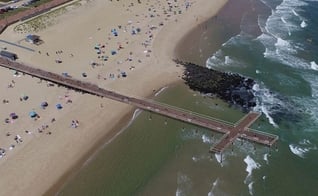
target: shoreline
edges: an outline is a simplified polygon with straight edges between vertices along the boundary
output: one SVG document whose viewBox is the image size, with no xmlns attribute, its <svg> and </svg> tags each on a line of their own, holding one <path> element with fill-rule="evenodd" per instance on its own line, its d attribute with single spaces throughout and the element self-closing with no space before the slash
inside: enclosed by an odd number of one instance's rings
<svg viewBox="0 0 318 196">
<path fill-rule="evenodd" d="M 89 155 L 90 153 L 85 154 L 88 156 L 84 155 L 82 159 L 76 163 L 74 168 L 73 168 L 60 178 L 49 190 L 45 192 L 44 196 L 54 195 L 58 195 L 60 190 L 66 185 L 68 181 L 72 179 L 80 170 L 94 158 L 102 148 L 106 147 L 111 141 L 115 139 L 132 123 L 133 123 L 134 119 L 132 119 L 134 111 L 139 110 L 135 108 L 129 111 L 122 119 L 112 130 L 113 135 L 109 136 L 105 135 L 105 139 L 102 139 L 92 147 L 91 152 L 93 152 L 93 155 Z M 170 57 L 171 62 L 175 58 L 179 58 L 180 50 L 182 50 L 182 41 L 189 36 L 190 33 L 198 28 L 201 24 L 205 23 L 204 19 L 210 20 L 212 18 L 218 13 L 219 13 L 226 4 L 226 2 L 218 11 L 209 16 L 205 16 L 203 20 L 198 21 L 190 23 L 191 28 L 188 27 L 187 32 L 186 30 L 173 47 L 166 47 L 166 49 L 172 49 L 172 53 L 170 50 L 170 54 L 174 54 Z M 152 98 L 156 97 L 159 93 L 163 92 L 166 88 L 169 88 L 177 83 L 182 82 L 181 77 L 180 80 L 177 80 L 166 85 L 154 93 L 149 94 L 147 97 Z M 158 36 L 166 36 L 161 31 Z M 157 36 L 155 39 L 155 45 L 157 40 L 161 40 Z M 227 2 L 229 0 L 224 0 Z M 168 29 L 168 27 L 165 28 Z"/>
<path fill-rule="evenodd" d="M 50 148 L 44 150 L 51 156 L 50 159 L 41 159 L 47 161 L 42 165 L 41 160 L 33 167 L 48 167 L 53 164 L 50 160 L 54 160 L 53 156 L 57 156 L 56 158 L 61 161 L 58 168 L 49 168 L 42 173 L 38 169 L 34 168 L 29 172 L 36 171 L 45 178 L 45 174 L 53 174 L 50 179 L 41 182 L 42 177 L 38 179 L 31 185 L 24 181 L 26 184 L 19 189 L 14 191 L 13 195 L 17 195 L 27 189 L 30 194 L 35 195 L 43 194 L 50 195 L 57 192 L 66 181 L 76 174 L 91 156 L 91 152 L 95 152 L 99 149 L 126 127 L 134 110 L 131 106 L 122 105 L 108 100 L 103 100 L 102 103 L 108 107 L 110 111 L 103 111 L 103 115 L 98 115 L 96 110 L 99 106 L 99 99 L 76 95 L 74 98 L 75 106 L 72 106 L 73 109 L 65 109 L 67 113 L 74 112 L 90 112 L 95 111 L 88 117 L 94 121 L 89 124 L 84 123 L 84 127 L 79 129 L 77 133 L 68 133 L 68 137 L 61 131 L 55 134 L 60 137 L 54 138 L 51 144 L 59 148 L 52 151 Z M 150 60 L 144 57 L 149 64 L 158 64 L 158 67 L 150 66 L 144 66 L 142 71 L 135 70 L 138 73 L 145 73 L 142 78 L 131 75 L 133 83 L 127 84 L 121 81 L 113 82 L 108 82 L 106 87 L 103 83 L 101 87 L 116 89 L 120 89 L 121 93 L 136 95 L 144 97 L 150 97 L 162 87 L 180 81 L 180 68 L 176 67 L 172 59 L 175 55 L 174 50 L 176 40 L 180 40 L 187 32 L 197 26 L 201 21 L 197 21 L 193 15 L 199 10 L 203 16 L 205 12 L 204 20 L 211 17 L 228 1 L 224 0 L 219 0 L 216 2 L 198 2 L 194 3 L 189 12 L 176 16 L 176 21 L 171 21 L 164 25 L 164 26 L 155 37 L 153 45 L 154 53 Z M 56 32 L 60 33 L 59 29 L 55 30 L 49 28 L 42 33 L 43 38 L 52 44 L 54 41 Z M 47 57 L 40 56 L 36 58 L 25 53 L 20 56 L 30 64 L 35 61 L 35 66 L 39 66 L 39 62 L 44 61 Z M 28 143 L 26 145 L 31 152 L 30 157 L 37 155 L 33 153 L 37 146 L 42 146 L 47 142 L 43 139 L 36 144 Z M 63 161 L 64 156 L 59 153 L 58 149 L 63 150 L 67 146 L 67 154 L 72 155 Z M 91 109 L 85 109 L 75 108 L 85 103 L 88 107 L 90 102 L 94 103 Z M 59 130 L 68 123 L 67 119 L 72 118 L 72 115 L 54 129 Z M 97 8 L 99 2 L 93 2 L 90 6 L 93 13 Z M 63 28 L 63 25 L 74 22 L 74 18 L 59 25 L 58 23 L 59 28 Z M 35 175 L 33 173 L 25 176 L 26 180 L 35 180 L 30 177 Z M 67 143 L 72 140 L 78 141 L 74 147 Z M 104 116 L 108 119 L 104 122 L 95 119 L 96 117 L 101 118 Z M 50 63 L 48 63 L 47 69 L 57 69 L 56 65 L 50 67 Z M 9 193 L 13 192 L 15 186 L 11 187 L 6 190 Z M 16 172 L 23 171 L 23 167 L 29 168 L 23 165 Z M 155 81 L 148 85 L 143 83 L 153 80 Z M 114 63 L 116 59 L 124 56 L 120 54 L 112 62 Z M 141 84 L 143 81 L 142 89 L 135 87 Z M 13 155 L 19 160 L 21 154 Z M 73 61 L 74 64 L 81 61 L 81 59 Z M 111 108 L 115 108 L 118 112 L 114 113 Z M 155 75 L 144 75 L 147 73 L 155 73 Z M 90 130 L 92 133 L 85 133 L 85 130 Z M 179 29 L 184 29 L 180 36 Z M 167 80 L 161 81 L 164 76 Z M 23 164 L 27 165 L 32 162 L 27 162 Z M 85 121 L 84 116 L 80 121 Z M 76 14 L 80 14 L 76 12 L 68 15 Z M 59 139 L 63 138 L 62 144 Z M 94 126 L 90 124 L 99 123 Z M 62 18 L 67 18 L 67 16 L 62 16 Z M 65 34 L 66 39 L 69 34 Z M 105 129 L 105 125 L 110 128 Z M 210 9 L 214 10 L 212 14 Z M 68 61 L 72 61 L 63 57 Z M 14 179 L 12 175 L 10 179 Z M 10 30 L 10 27 L 5 30 Z M 71 40 L 69 44 L 73 43 Z"/>
<path fill-rule="evenodd" d="M 106 147 L 109 143 L 118 137 L 119 135 L 130 125 L 126 123 L 130 121 L 131 117 L 133 109 L 130 111 L 124 116 L 120 120 L 112 129 L 91 147 L 78 161 L 74 163 L 72 167 L 61 176 L 59 178 L 48 190 L 43 193 L 43 196 L 45 196 L 58 195 L 60 190 L 64 187 L 69 180 L 73 180 L 71 179 L 87 164 L 94 159 L 94 158 L 102 148 Z"/>
</svg>

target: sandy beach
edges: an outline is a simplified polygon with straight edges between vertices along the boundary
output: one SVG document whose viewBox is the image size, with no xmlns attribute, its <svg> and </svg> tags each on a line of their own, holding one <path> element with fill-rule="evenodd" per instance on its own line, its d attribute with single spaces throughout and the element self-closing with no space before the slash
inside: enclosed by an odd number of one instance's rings
<svg viewBox="0 0 318 196">
<path fill-rule="evenodd" d="M 101 87 L 127 95 L 138 97 L 151 97 L 163 87 L 180 80 L 183 71 L 182 67 L 177 67 L 173 61 L 176 45 L 191 30 L 216 14 L 227 1 L 223 0 L 205 0 L 195 1 L 187 0 L 165 1 L 161 0 L 135 1 L 104 1 L 100 0 L 88 1 L 75 1 L 54 10 L 62 9 L 61 14 L 52 16 L 51 24 L 37 32 L 26 26 L 36 19 L 31 19 L 9 26 L 0 36 L 0 41 L 4 40 L 11 43 L 0 42 L 0 46 L 18 55 L 18 61 L 32 66 L 97 84 Z M 59 184 L 60 180 L 66 178 L 69 171 L 73 171 L 75 166 L 82 165 L 94 149 L 109 140 L 126 125 L 133 111 L 134 107 L 114 101 L 72 91 L 29 76 L 20 74 L 0 67 L 0 76 L 2 83 L 0 90 L 1 106 L 0 121 L 0 148 L 5 150 L 0 159 L 0 195 L 42 195 L 54 185 Z M 38 34 L 44 42 L 38 46 L 27 42 L 23 39 L 29 34 Z"/>
</svg>

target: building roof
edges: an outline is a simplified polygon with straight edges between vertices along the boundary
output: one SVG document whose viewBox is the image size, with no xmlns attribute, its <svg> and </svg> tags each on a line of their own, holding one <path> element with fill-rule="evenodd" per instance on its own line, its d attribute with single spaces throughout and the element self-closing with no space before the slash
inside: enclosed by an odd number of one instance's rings
<svg viewBox="0 0 318 196">
<path fill-rule="evenodd" d="M 40 37 L 38 35 L 34 35 L 30 34 L 26 36 L 26 39 L 33 41 L 38 41 Z"/>
<path fill-rule="evenodd" d="M 4 57 L 6 57 L 14 60 L 17 59 L 17 55 L 14 53 L 2 50 L 1 52 L 0 50 L 0 55 Z"/>
</svg>

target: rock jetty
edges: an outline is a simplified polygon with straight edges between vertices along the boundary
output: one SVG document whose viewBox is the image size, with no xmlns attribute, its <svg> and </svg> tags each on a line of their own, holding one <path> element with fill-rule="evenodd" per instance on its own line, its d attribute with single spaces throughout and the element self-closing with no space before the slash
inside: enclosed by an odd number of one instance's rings
<svg viewBox="0 0 318 196">
<path fill-rule="evenodd" d="M 183 62 L 179 60 L 175 60 L 176 63 L 184 66 L 185 68 L 184 73 L 182 78 L 189 87 L 193 90 L 198 91 L 201 93 L 213 95 L 227 102 L 231 105 L 241 106 L 244 111 L 248 111 L 256 105 L 255 97 L 253 93 L 253 86 L 255 83 L 254 79 L 247 78 L 237 74 L 227 72 L 223 72 L 211 69 L 201 66 L 195 64 L 190 62 Z"/>
</svg>

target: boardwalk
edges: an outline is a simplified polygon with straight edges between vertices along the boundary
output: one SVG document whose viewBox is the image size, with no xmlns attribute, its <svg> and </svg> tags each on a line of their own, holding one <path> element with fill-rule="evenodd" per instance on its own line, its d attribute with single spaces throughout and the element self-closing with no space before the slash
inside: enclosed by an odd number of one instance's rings
<svg viewBox="0 0 318 196">
<path fill-rule="evenodd" d="M 234 142 L 235 139 L 243 134 L 247 131 L 248 131 L 248 127 L 261 115 L 259 113 L 251 112 L 243 118 L 239 123 L 239 124 L 233 127 L 231 131 L 227 132 L 222 138 L 215 146 L 210 149 L 211 152 L 220 153 L 230 144 Z M 270 142 L 270 140 L 266 141 L 269 142 Z M 266 140 L 264 137 L 264 141 Z"/>
<path fill-rule="evenodd" d="M 228 123 L 224 121 L 185 110 L 151 100 L 141 99 L 123 95 L 115 92 L 100 88 L 96 85 L 67 77 L 61 75 L 35 68 L 16 62 L 11 61 L 0 57 L 0 66 L 15 70 L 33 76 L 65 86 L 65 87 L 77 90 L 94 95 L 107 98 L 132 105 L 144 110 L 149 111 L 186 122 L 210 129 L 225 134 L 221 141 L 215 146 L 211 148 L 211 152 L 219 153 L 238 137 L 264 145 L 271 146 L 275 143 L 278 138 L 277 136 L 249 129 L 248 127 L 259 117 L 259 113 L 250 113 L 237 123 L 235 124 Z"/>
</svg>

